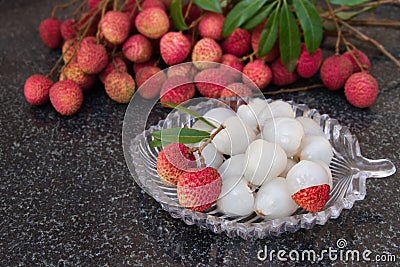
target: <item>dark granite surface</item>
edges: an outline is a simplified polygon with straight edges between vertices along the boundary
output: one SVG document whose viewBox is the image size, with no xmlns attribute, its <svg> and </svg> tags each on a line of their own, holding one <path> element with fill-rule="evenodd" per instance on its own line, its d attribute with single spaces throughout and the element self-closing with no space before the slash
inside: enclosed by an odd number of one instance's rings
<svg viewBox="0 0 400 267">
<path fill-rule="evenodd" d="M 126 166 L 121 145 L 121 129 L 126 106 L 117 104 L 107 98 L 101 86 L 86 94 L 82 109 L 75 116 L 68 118 L 60 116 L 48 105 L 41 107 L 30 107 L 23 98 L 23 84 L 27 77 L 34 73 L 46 73 L 57 59 L 59 52 L 47 49 L 39 39 L 37 28 L 41 20 L 48 16 L 55 1 L 46 0 L 28 1 L 18 0 L 12 1 L 0 0 L 0 104 L 0 266 L 50 266 L 201 265 L 240 265 L 269 264 L 269 260 L 262 262 L 257 259 L 257 252 L 267 246 L 269 250 L 295 250 L 302 251 L 312 249 L 319 251 L 331 247 L 336 248 L 337 239 L 345 238 L 348 249 L 363 251 L 367 249 L 372 251 L 371 258 L 379 254 L 396 255 L 397 265 L 400 261 L 399 190 L 400 185 L 398 173 L 386 179 L 368 179 L 367 184 L 367 196 L 364 201 L 357 202 L 351 210 L 345 210 L 338 219 L 330 220 L 326 225 L 256 241 L 246 241 L 239 238 L 230 239 L 225 235 L 216 235 L 195 226 L 188 226 L 179 220 L 174 219 L 135 184 Z M 400 124 L 400 71 L 394 64 L 369 45 L 356 42 L 371 57 L 372 71 L 380 86 L 379 98 L 370 108 L 361 110 L 350 106 L 346 101 L 342 92 L 330 92 L 325 89 L 278 96 L 287 100 L 292 99 L 310 106 L 337 119 L 359 137 L 363 154 L 370 158 L 390 158 L 398 167 L 400 154 L 399 138 Z M 367 30 L 371 36 L 383 43 L 396 57 L 400 59 L 399 30 L 376 28 Z M 378 8 L 371 16 L 398 19 L 400 8 Z M 332 51 L 333 40 L 327 39 L 324 44 L 326 51 Z M 331 261 L 327 258 L 321 263 L 343 265 L 341 261 Z M 362 266 L 366 262 L 349 262 Z M 381 265 L 394 266 L 394 262 Z M 158 115 L 152 119 L 157 122 Z"/>
</svg>

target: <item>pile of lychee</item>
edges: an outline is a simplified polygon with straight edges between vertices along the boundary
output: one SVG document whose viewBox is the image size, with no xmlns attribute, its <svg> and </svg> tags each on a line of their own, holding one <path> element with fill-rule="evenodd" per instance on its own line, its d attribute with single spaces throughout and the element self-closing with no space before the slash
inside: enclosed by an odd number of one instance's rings
<svg viewBox="0 0 400 267">
<path fill-rule="evenodd" d="M 250 31 L 238 28 L 225 38 L 221 35 L 225 15 L 202 10 L 194 4 L 184 5 L 185 23 L 192 26 L 186 31 L 177 31 L 170 21 L 169 12 L 170 0 L 129 0 L 121 1 L 99 0 L 89 0 L 86 7 L 81 6 L 74 16 L 63 21 L 53 17 L 43 20 L 39 28 L 40 37 L 47 46 L 53 49 L 62 47 L 62 66 L 57 77 L 53 77 L 53 70 L 47 75 L 35 74 L 28 78 L 24 87 L 25 98 L 31 105 L 43 105 L 49 100 L 56 110 L 63 115 L 71 115 L 77 112 L 83 103 L 84 92 L 96 86 L 98 79 L 104 84 L 105 91 L 109 97 L 119 103 L 128 103 L 135 92 L 143 83 L 163 68 L 189 61 L 197 62 L 195 70 L 184 70 L 180 73 L 170 73 L 155 83 L 150 90 L 139 90 L 138 93 L 145 99 L 161 98 L 166 91 L 170 92 L 168 100 L 177 104 L 195 96 L 197 90 L 203 96 L 215 98 L 224 96 L 222 86 L 216 87 L 198 84 L 189 88 L 173 88 L 178 76 L 195 75 L 209 76 L 216 79 L 211 71 L 201 74 L 207 67 L 204 61 L 216 62 L 225 64 L 244 73 L 261 89 L 267 89 L 271 83 L 281 87 L 293 83 L 300 77 L 308 79 L 320 71 L 320 77 L 328 89 L 335 90 L 344 87 L 346 96 L 350 103 L 358 107 L 368 107 L 375 99 L 379 90 L 375 79 L 367 72 L 370 66 L 369 60 L 361 51 L 355 50 L 351 53 L 329 57 L 322 64 L 322 53 L 320 49 L 310 55 L 304 45 L 295 71 L 291 74 L 284 66 L 280 58 L 278 41 L 266 56 L 259 57 L 257 53 L 260 37 L 266 20 Z"/>
<path fill-rule="evenodd" d="M 279 100 L 270 103 L 263 98 L 252 98 L 248 104 L 239 105 L 236 112 L 226 107 L 217 107 L 206 112 L 202 117 L 216 126 L 214 128 L 198 119 L 191 128 L 211 132 L 210 138 L 196 144 L 171 143 L 165 146 L 158 155 L 156 169 L 161 181 L 168 186 L 176 186 L 178 201 L 182 207 L 201 212 L 207 212 L 215 203 L 217 210 L 232 216 L 245 216 L 254 212 L 269 219 L 290 216 L 300 208 L 310 212 L 317 212 L 323 210 L 328 200 L 332 184 L 332 176 L 329 165 L 333 157 L 333 151 L 329 139 L 317 122 L 306 116 L 295 117 L 295 112 L 289 103 Z"/>
</svg>

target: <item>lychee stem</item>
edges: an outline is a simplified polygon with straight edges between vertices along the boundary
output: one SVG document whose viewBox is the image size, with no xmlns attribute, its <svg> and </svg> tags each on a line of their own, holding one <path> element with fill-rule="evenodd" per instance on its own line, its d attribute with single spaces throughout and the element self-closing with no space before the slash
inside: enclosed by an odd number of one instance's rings
<svg viewBox="0 0 400 267">
<path fill-rule="evenodd" d="M 140 12 L 143 11 L 143 10 L 140 5 L 140 0 L 136 0 L 136 6 Z"/>
<path fill-rule="evenodd" d="M 190 0 L 185 14 L 184 16 L 184 20 L 186 20 L 189 14 L 192 7 L 193 2 L 194 1 Z"/>
<path fill-rule="evenodd" d="M 84 10 L 87 5 L 87 1 L 89 0 L 84 0 L 78 7 L 78 8 L 74 10 L 71 16 L 75 19 L 73 20 L 76 20 L 76 18 L 79 13 L 80 12 Z"/>
<path fill-rule="evenodd" d="M 199 22 L 201 21 L 205 14 L 203 14 L 201 15 L 189 25 L 189 29 L 196 27 Z"/>
<path fill-rule="evenodd" d="M 353 51 L 357 51 L 357 49 L 354 45 L 347 41 L 347 40 L 343 35 L 342 38 L 345 45 L 346 49 L 349 53 L 352 58 L 353 58 L 357 65 L 360 69 L 362 71 L 363 71 L 367 68 L 363 65 L 362 65 L 358 58 L 353 52 Z"/>
<path fill-rule="evenodd" d="M 100 5 L 101 11 L 101 19 L 103 19 L 105 15 L 108 3 L 111 0 L 107 0 L 103 2 L 102 1 L 102 5 Z M 100 40 L 101 27 L 102 26 L 98 27 L 96 34 L 96 43 L 99 44 Z"/>
<path fill-rule="evenodd" d="M 339 55 L 339 50 L 340 42 L 342 34 L 341 30 L 336 17 L 334 14 L 333 9 L 328 0 L 325 0 L 325 2 L 328 8 L 329 12 L 330 15 L 332 19 L 337 30 L 337 38 L 335 48 L 335 55 Z"/>
<path fill-rule="evenodd" d="M 353 19 L 349 21 L 349 24 L 357 26 L 362 26 L 389 27 L 400 28 L 400 22 L 398 21 L 393 20 L 389 19 L 375 20 L 377 19 Z"/>
<path fill-rule="evenodd" d="M 63 4 L 59 4 L 54 6 L 52 10 L 51 15 L 52 18 L 55 17 L 55 12 L 56 14 L 57 9 L 64 9 L 76 4 L 79 0 L 71 0 L 73 1 Z"/>
<path fill-rule="evenodd" d="M 257 55 L 257 51 L 255 51 L 250 54 L 246 56 L 244 56 L 238 60 L 242 62 L 245 61 L 250 58 L 250 61 L 253 62 L 253 57 Z"/>
<path fill-rule="evenodd" d="M 303 91 L 319 88 L 325 87 L 324 86 L 324 84 L 315 84 L 313 85 L 307 86 L 295 88 L 286 89 L 286 88 L 275 91 L 265 92 L 263 92 L 263 95 L 275 95 L 285 93 L 289 93 Z"/>
<path fill-rule="evenodd" d="M 400 1 L 398 0 L 377 0 L 379 1 L 369 2 L 353 6 L 347 6 L 343 5 L 338 8 L 333 10 L 333 14 L 335 14 L 339 12 L 351 9 L 357 8 L 357 9 L 365 7 L 376 7 L 380 5 L 387 4 L 389 4 L 400 5 Z M 321 16 L 325 16 L 329 14 L 329 10 L 328 12 L 321 14 Z"/>
</svg>

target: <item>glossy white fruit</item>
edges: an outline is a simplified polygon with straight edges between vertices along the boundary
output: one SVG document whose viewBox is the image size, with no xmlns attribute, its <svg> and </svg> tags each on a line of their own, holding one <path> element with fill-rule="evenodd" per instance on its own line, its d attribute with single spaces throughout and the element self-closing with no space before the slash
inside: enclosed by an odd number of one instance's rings
<svg viewBox="0 0 400 267">
<path fill-rule="evenodd" d="M 205 163 L 207 167 L 212 167 L 216 169 L 220 167 L 223 162 L 224 158 L 222 154 L 218 151 L 213 143 L 209 143 L 202 151 L 202 155 L 204 159 Z M 197 162 L 198 167 L 199 166 L 201 165 L 199 154 L 197 152 L 193 152 Z M 201 142 L 198 146 L 202 146 L 204 142 Z"/>
<path fill-rule="evenodd" d="M 256 196 L 254 209 L 258 214 L 272 219 L 284 217 L 289 216 L 297 210 L 298 206 L 293 200 L 289 191 L 287 183 L 285 178 L 279 177 L 273 179 L 267 183 L 262 185 L 258 192 Z"/>
<path fill-rule="evenodd" d="M 321 136 L 306 136 L 302 141 L 299 153 L 299 160 L 320 160 L 324 161 L 328 166 L 333 158 L 333 151 L 330 143 L 325 137 Z"/>
<path fill-rule="evenodd" d="M 260 117 L 260 116 L 268 106 L 267 100 L 259 98 L 253 98 L 248 105 L 240 105 L 237 111 L 237 115 L 251 128 L 255 131 L 259 133 L 260 129 L 259 125 L 261 124 Z"/>
<path fill-rule="evenodd" d="M 225 128 L 217 134 L 213 140 L 216 147 L 222 154 L 230 155 L 234 155 L 244 153 L 249 145 L 255 138 L 255 134 L 253 130 L 243 122 L 240 118 L 236 116 L 232 116 L 223 122 Z"/>
<path fill-rule="evenodd" d="M 330 180 L 329 175 L 323 166 L 315 162 L 307 160 L 302 160 L 294 166 L 291 169 L 287 174 L 286 178 L 288 185 L 290 196 L 301 190 L 309 187 L 321 185 L 326 184 L 330 184 Z"/>
<path fill-rule="evenodd" d="M 223 181 L 223 183 L 219 199 L 217 201 L 217 206 L 224 212 L 229 214 L 243 216 L 249 214 L 253 212 L 254 202 L 254 195 L 248 186 L 246 181 L 244 179 L 236 180 L 231 180 Z"/>
<path fill-rule="evenodd" d="M 244 174 L 244 170 L 245 154 L 238 154 L 231 157 L 224 162 L 218 169 L 218 171 L 223 181 L 227 180 L 236 179 L 242 177 Z"/>
<path fill-rule="evenodd" d="M 276 100 L 269 104 L 267 108 L 263 110 L 262 114 L 260 114 L 259 119 L 261 122 L 261 126 L 265 125 L 264 124 L 268 119 L 282 117 L 294 118 L 294 112 L 290 104 L 281 100 Z"/>
<path fill-rule="evenodd" d="M 244 175 L 247 181 L 251 182 L 253 185 L 258 186 L 265 182 L 270 180 L 276 177 L 285 169 L 287 162 L 287 157 L 283 149 L 279 145 L 272 143 L 266 141 L 261 139 L 258 139 L 251 143 L 248 147 L 245 154 L 245 170 Z"/>
<path fill-rule="evenodd" d="M 312 119 L 308 117 L 297 117 L 296 120 L 300 122 L 302 125 L 306 136 L 310 135 L 325 136 L 324 132 L 323 132 L 321 127 Z"/>
<path fill-rule="evenodd" d="M 280 118 L 275 118 L 267 120 L 263 128 L 262 135 L 263 139 L 270 142 L 279 144 L 285 151 L 288 157 L 293 156 L 298 152 L 301 142 L 304 136 L 304 132 L 303 127 L 300 122 L 293 118 L 282 117 Z"/>
<path fill-rule="evenodd" d="M 286 177 L 288 172 L 297 162 L 294 160 L 290 158 L 288 158 L 287 161 L 287 163 L 285 168 L 281 174 L 280 173 L 279 177 Z"/>
<path fill-rule="evenodd" d="M 320 160 L 316 160 L 313 162 L 315 162 L 321 165 L 326 171 L 328 175 L 329 181 L 328 185 L 329 185 L 332 190 L 333 184 L 333 179 L 332 175 L 331 170 L 328 165 L 324 162 Z"/>
<path fill-rule="evenodd" d="M 228 118 L 236 115 L 236 114 L 232 109 L 219 107 L 221 108 L 215 108 L 210 110 L 203 115 L 203 117 L 212 123 L 217 127 Z M 198 120 L 199 121 L 196 121 L 192 128 L 205 131 L 211 131 L 213 128 L 203 122 Z"/>
</svg>

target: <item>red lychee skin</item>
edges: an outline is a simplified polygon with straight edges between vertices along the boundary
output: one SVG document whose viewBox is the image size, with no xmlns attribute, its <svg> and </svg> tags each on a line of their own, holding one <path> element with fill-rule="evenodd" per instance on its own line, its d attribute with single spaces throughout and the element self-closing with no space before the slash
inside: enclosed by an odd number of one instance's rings
<svg viewBox="0 0 400 267">
<path fill-rule="evenodd" d="M 344 56 L 351 61 L 351 62 L 353 66 L 353 72 L 360 72 L 361 70 L 360 68 L 351 54 L 353 54 L 358 60 L 363 67 L 364 72 L 365 71 L 369 71 L 371 66 L 370 60 L 369 59 L 362 51 L 358 50 L 352 50 L 352 52 L 351 53 L 347 51 L 342 55 Z"/>
<path fill-rule="evenodd" d="M 210 12 L 206 14 L 205 14 L 198 25 L 199 31 L 200 36 L 205 37 L 211 38 L 217 41 L 223 40 L 222 39 L 222 27 L 225 19 L 224 15 L 218 13 Z"/>
<path fill-rule="evenodd" d="M 126 58 L 135 63 L 143 63 L 151 59 L 152 53 L 152 46 L 150 41 L 144 36 L 140 34 L 135 34 L 127 39 L 125 43 L 123 44 L 122 48 L 123 54 L 124 54 Z"/>
<path fill-rule="evenodd" d="M 171 0 L 161 0 L 167 8 L 168 9 L 169 9 L 171 2 Z"/>
<path fill-rule="evenodd" d="M 309 54 L 305 45 L 303 43 L 302 48 L 302 50 L 300 55 L 296 69 L 297 74 L 302 77 L 305 78 L 310 78 L 316 74 L 317 73 L 322 62 L 322 51 L 319 47 L 313 54 Z"/>
<path fill-rule="evenodd" d="M 168 32 L 170 26 L 170 22 L 168 16 L 165 11 L 159 8 L 148 8 L 139 13 L 135 20 L 135 25 L 137 30 L 142 34 L 147 37 L 151 39 L 157 39 L 161 37 Z"/>
<path fill-rule="evenodd" d="M 208 98 L 217 98 L 221 97 L 221 94 L 225 87 L 234 82 L 236 77 L 231 75 L 227 75 L 225 71 L 220 69 L 205 69 L 197 74 L 195 77 L 196 86 L 199 92 L 204 96 Z"/>
<path fill-rule="evenodd" d="M 109 97 L 116 102 L 124 104 L 129 102 L 133 95 L 136 87 L 135 82 L 131 75 L 125 72 L 117 72 L 115 71 L 107 76 L 104 83 L 106 92 Z"/>
<path fill-rule="evenodd" d="M 244 75 L 243 80 L 245 84 L 251 88 L 254 88 L 253 82 L 259 89 L 263 89 L 269 85 L 272 79 L 272 74 L 271 69 L 260 59 L 255 60 L 255 61 L 247 63 L 244 67 L 243 72 Z"/>
<path fill-rule="evenodd" d="M 167 79 L 163 85 L 160 94 L 160 103 L 166 102 L 170 102 L 178 105 L 190 99 L 194 96 L 195 92 L 195 87 L 191 80 L 185 76 L 174 76 Z M 169 106 L 163 105 L 165 107 L 170 108 Z"/>
<path fill-rule="evenodd" d="M 210 66 L 209 64 L 202 62 L 196 62 L 199 61 L 220 62 L 221 60 L 222 54 L 222 50 L 218 43 L 216 43 L 213 39 L 209 38 L 203 38 L 196 43 L 193 48 L 192 55 L 192 60 L 196 67 L 201 70 L 206 68 Z"/>
<path fill-rule="evenodd" d="M 353 106 L 361 108 L 365 108 L 369 106 L 374 102 L 378 95 L 379 87 L 376 79 L 369 74 L 365 72 L 359 72 L 351 75 L 346 82 L 344 90 L 346 98 Z"/>
<path fill-rule="evenodd" d="M 218 198 L 221 191 L 222 184 L 222 180 L 217 170 L 210 167 L 204 168 L 196 168 L 190 169 L 179 176 L 178 180 L 177 189 L 177 193 L 180 206 L 199 212 L 203 212 L 210 208 L 213 204 Z"/>
<path fill-rule="evenodd" d="M 224 97 L 228 98 L 233 97 L 238 97 L 242 98 L 247 97 L 252 97 L 253 95 L 252 90 L 246 85 L 242 83 L 233 83 L 226 86 L 226 88 L 222 90 L 221 95 L 220 97 Z"/>
<path fill-rule="evenodd" d="M 62 47 L 63 60 L 65 64 L 66 63 L 76 61 L 77 61 L 78 42 L 76 39 L 70 39 L 66 40 Z"/>
<path fill-rule="evenodd" d="M 221 64 L 223 64 L 231 67 L 241 72 L 242 72 L 244 67 L 244 63 L 237 57 L 235 55 L 229 54 L 223 54 L 221 60 Z"/>
<path fill-rule="evenodd" d="M 263 22 L 255 28 L 254 29 L 251 35 L 251 44 L 253 51 L 257 51 L 259 42 L 263 28 L 264 28 L 265 22 Z M 277 40 L 274 45 L 268 53 L 263 57 L 260 58 L 266 62 L 271 62 L 275 60 L 279 55 L 279 41 Z"/>
<path fill-rule="evenodd" d="M 115 57 L 108 63 L 106 67 L 99 75 L 99 77 L 103 85 L 107 76 L 115 71 L 122 72 L 128 72 L 126 64 L 123 59 L 122 59 L 119 57 Z"/>
<path fill-rule="evenodd" d="M 190 9 L 188 15 L 185 19 L 185 23 L 188 25 L 189 25 L 201 16 L 202 10 L 196 5 L 190 5 Z M 185 4 L 182 8 L 182 13 L 185 18 L 187 11 L 189 4 Z"/>
<path fill-rule="evenodd" d="M 62 39 L 61 32 L 61 27 L 62 21 L 59 20 L 55 18 L 47 18 L 40 23 L 39 29 L 39 33 L 42 40 L 46 46 L 53 49 L 59 47 Z"/>
<path fill-rule="evenodd" d="M 320 69 L 320 76 L 324 84 L 328 89 L 333 90 L 337 90 L 343 87 L 346 81 L 350 76 L 353 72 L 353 67 L 351 61 L 342 55 L 334 55 L 329 57 L 324 60 Z"/>
<path fill-rule="evenodd" d="M 141 5 L 140 5 L 143 10 L 151 8 L 159 8 L 165 11 L 167 10 L 166 6 L 165 5 L 162 1 L 158 0 L 144 0 Z"/>
<path fill-rule="evenodd" d="M 69 116 L 75 114 L 79 110 L 81 106 L 83 101 L 83 97 L 82 90 L 76 83 L 70 80 L 63 80 L 65 81 L 60 81 L 54 84 L 50 89 L 49 94 L 51 103 L 56 110 L 58 112 L 62 115 Z"/>
<path fill-rule="evenodd" d="M 151 58 L 151 59 L 143 63 L 134 63 L 133 66 L 133 70 L 135 74 L 139 72 L 140 70 L 141 69 L 147 66 L 155 66 L 157 67 L 159 63 L 159 59 L 155 58 Z"/>
<path fill-rule="evenodd" d="M 84 91 L 88 90 L 92 88 L 96 82 L 96 76 L 91 74 L 87 74 L 84 72 L 79 68 L 79 64 L 76 62 L 70 62 L 69 64 L 64 67 L 63 72 L 62 72 L 65 77 L 65 80 L 70 80 L 74 82 Z"/>
<path fill-rule="evenodd" d="M 160 50 L 161 56 L 166 64 L 170 65 L 174 65 L 182 62 L 187 58 L 190 53 L 191 49 L 191 44 L 188 38 L 180 32 L 168 32 L 161 38 L 160 43 Z"/>
<path fill-rule="evenodd" d="M 249 52 L 251 43 L 251 36 L 249 32 L 243 29 L 237 28 L 223 41 L 222 46 L 222 50 L 227 54 L 232 54 L 236 56 L 241 57 L 245 55 Z"/>
<path fill-rule="evenodd" d="M 96 42 L 94 37 L 85 37 L 82 41 L 77 53 L 77 58 L 79 66 L 81 70 L 88 74 L 95 74 L 99 73 L 107 66 L 108 62 L 108 57 L 107 52 L 104 46 L 99 44 L 94 43 Z"/>
<path fill-rule="evenodd" d="M 197 69 L 191 64 L 181 64 L 168 68 L 167 73 L 167 77 L 169 78 L 175 76 L 185 76 L 189 78 L 189 79 L 193 79 L 193 78 L 197 73 Z"/>
<path fill-rule="evenodd" d="M 90 26 L 85 35 L 86 36 L 95 36 L 97 32 L 100 19 L 100 14 L 96 13 L 96 9 L 92 9 L 87 12 L 82 13 L 80 19 L 77 21 L 76 26 L 78 34 L 79 32 L 83 34 L 86 30 L 87 23 L 91 23 L 88 21 L 92 21 Z"/>
<path fill-rule="evenodd" d="M 185 171 L 196 166 L 195 158 L 193 154 L 188 147 L 180 143 L 171 143 L 164 147 L 162 151 L 158 154 L 156 166 L 157 172 L 162 182 L 168 185 L 177 185 L 179 176 Z"/>
<path fill-rule="evenodd" d="M 143 98 L 148 99 L 152 99 L 158 96 L 160 92 L 163 85 L 167 79 L 165 73 L 161 72 L 161 68 L 154 66 L 148 66 L 139 70 L 136 74 L 135 78 L 137 85 L 139 89 L 138 92 Z M 140 87 L 145 83 L 146 81 L 146 85 L 144 87 Z M 157 75 L 154 78 L 153 75 Z"/>
<path fill-rule="evenodd" d="M 24 95 L 27 102 L 32 105 L 42 105 L 48 102 L 49 98 L 49 92 L 50 88 L 53 84 L 53 82 L 48 78 L 44 76 L 39 74 L 37 74 L 30 76 L 26 81 L 24 87 Z"/>
<path fill-rule="evenodd" d="M 282 86 L 291 84 L 297 81 L 298 77 L 297 73 L 295 71 L 291 73 L 286 69 L 281 60 L 281 58 L 276 59 L 271 65 L 272 77 L 272 83 L 279 86 Z"/>
<path fill-rule="evenodd" d="M 298 205 L 305 210 L 311 212 L 317 212 L 322 211 L 329 198 L 330 190 L 330 186 L 326 184 L 322 185 L 314 186 L 303 189 L 299 191 L 292 195 L 292 198 L 296 203 Z"/>
<path fill-rule="evenodd" d="M 98 4 L 103 1 L 101 0 L 88 0 L 88 8 L 91 9 L 98 8 Z"/>
<path fill-rule="evenodd" d="M 117 11 L 108 11 L 100 22 L 100 26 L 101 32 L 104 37 L 109 43 L 117 45 L 123 43 L 127 39 L 130 32 L 131 23 L 128 15 L 123 12 Z"/>
<path fill-rule="evenodd" d="M 76 34 L 76 33 L 74 29 L 74 23 L 72 19 L 68 19 L 64 21 L 63 21 L 60 27 L 61 35 L 64 40 L 66 40 L 70 39 L 75 38 Z"/>
<path fill-rule="evenodd" d="M 135 22 L 136 18 L 139 13 L 139 11 L 136 7 L 135 10 L 132 6 L 132 8 L 125 9 L 124 13 L 129 17 L 130 21 L 130 32 L 131 34 L 135 33 L 136 29 Z M 135 4 L 136 4 L 136 0 L 135 0 Z"/>
</svg>

